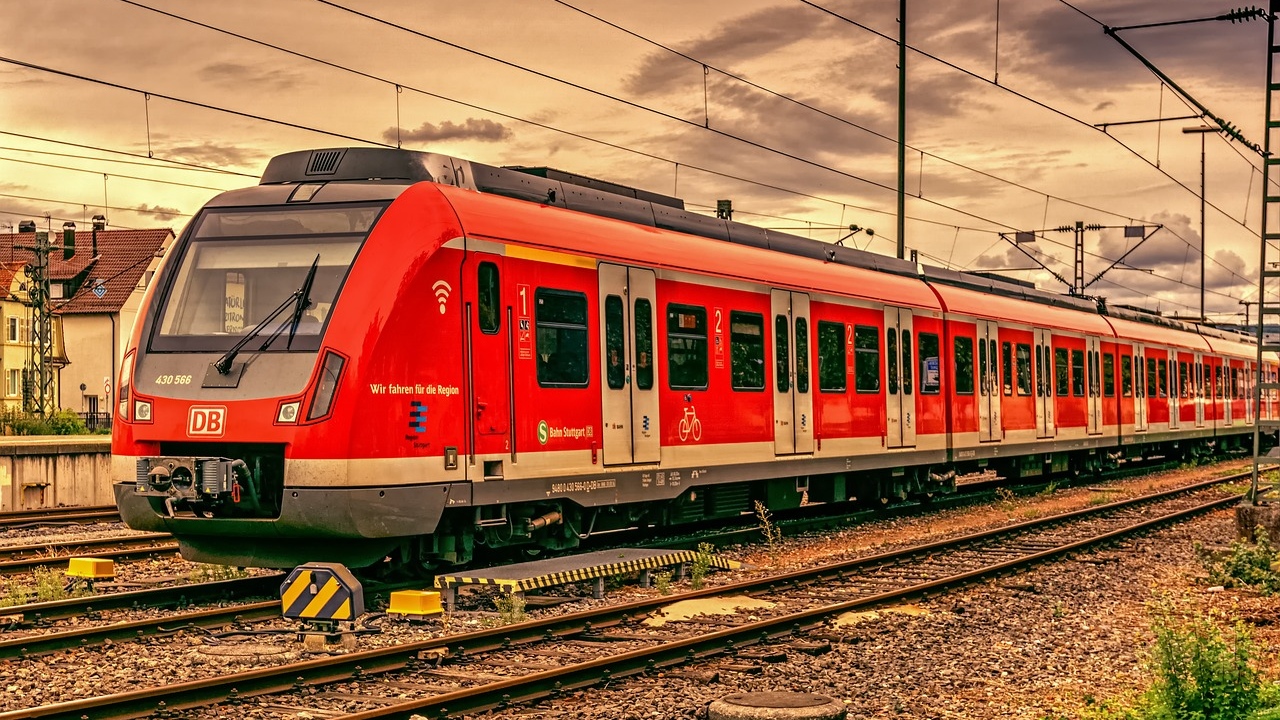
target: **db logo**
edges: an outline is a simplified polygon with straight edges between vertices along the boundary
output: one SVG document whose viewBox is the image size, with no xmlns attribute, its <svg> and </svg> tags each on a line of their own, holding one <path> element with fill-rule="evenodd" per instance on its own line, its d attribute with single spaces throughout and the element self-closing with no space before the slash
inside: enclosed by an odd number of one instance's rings
<svg viewBox="0 0 1280 720">
<path fill-rule="evenodd" d="M 192 406 L 189 412 L 187 432 L 188 436 L 215 436 L 220 437 L 224 434 L 226 415 L 226 406 Z"/>
</svg>

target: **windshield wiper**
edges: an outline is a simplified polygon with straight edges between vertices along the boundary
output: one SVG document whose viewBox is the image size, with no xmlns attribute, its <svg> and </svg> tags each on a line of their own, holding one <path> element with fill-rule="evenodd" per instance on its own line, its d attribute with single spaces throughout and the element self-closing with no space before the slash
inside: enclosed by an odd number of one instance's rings
<svg viewBox="0 0 1280 720">
<path fill-rule="evenodd" d="M 290 305 L 294 304 L 290 337 L 290 343 L 302 315 L 310 304 L 309 295 L 318 266 L 319 254 L 317 254 L 301 287 L 286 297 L 284 301 L 261 321 L 211 366 L 221 375 L 228 375 L 237 355 L 249 342 L 260 334 L 265 327 L 284 312 Z M 284 326 L 282 324 L 259 349 L 264 350 L 278 337 Z"/>
</svg>

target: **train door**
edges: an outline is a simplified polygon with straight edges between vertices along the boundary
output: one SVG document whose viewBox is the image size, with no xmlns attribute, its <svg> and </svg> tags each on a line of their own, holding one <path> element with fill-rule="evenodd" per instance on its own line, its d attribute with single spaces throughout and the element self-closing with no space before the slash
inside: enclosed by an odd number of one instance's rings
<svg viewBox="0 0 1280 720">
<path fill-rule="evenodd" d="M 660 462 L 657 385 L 658 365 L 654 357 L 654 338 L 655 276 L 653 271 L 601 263 L 598 269 L 600 288 L 602 362 L 603 462 L 607 465 Z"/>
<path fill-rule="evenodd" d="M 1244 386 L 1245 408 L 1245 416 L 1244 421 L 1247 426 L 1254 422 L 1255 407 L 1254 384 L 1254 363 L 1250 362 L 1245 362 L 1242 372 L 1242 382 Z"/>
<path fill-rule="evenodd" d="M 1034 332 L 1035 409 L 1038 439 L 1054 437 L 1055 431 L 1052 366 L 1051 330 L 1036 328 Z"/>
<path fill-rule="evenodd" d="M 472 252 L 467 254 L 463 267 L 468 365 L 471 411 L 471 442 L 470 465 L 476 465 L 476 455 L 489 456 L 509 453 L 512 463 L 517 459 L 512 423 L 513 384 L 511 375 L 514 350 L 510 283 L 503 280 L 504 264 L 502 256 L 488 253 Z M 503 474 L 495 469 L 501 464 L 486 462 L 484 475 L 500 479 Z"/>
<path fill-rule="evenodd" d="M 1215 373 L 1217 394 L 1220 398 L 1222 425 L 1227 426 L 1233 425 L 1233 406 L 1234 388 L 1231 383 L 1230 359 L 1222 357 Z"/>
<path fill-rule="evenodd" d="M 1086 433 L 1092 435 L 1102 433 L 1102 400 L 1100 372 L 1100 337 L 1085 337 L 1086 351 L 1086 398 L 1087 402 L 1086 413 Z"/>
<path fill-rule="evenodd" d="M 980 441 L 985 442 L 1000 441 L 1003 435 L 1001 413 L 1000 383 L 998 373 L 999 364 L 998 345 L 998 326 L 996 322 L 980 320 L 977 323 L 977 338 L 979 366 L 979 419 Z"/>
<path fill-rule="evenodd" d="M 1201 353 L 1196 352 L 1193 357 L 1194 372 L 1192 374 L 1194 378 L 1192 390 L 1195 406 L 1195 428 L 1203 428 L 1205 424 L 1205 396 L 1206 384 L 1204 374 L 1204 359 Z"/>
<path fill-rule="evenodd" d="M 1165 363 L 1167 367 L 1167 400 L 1169 407 L 1169 429 L 1176 429 L 1180 428 L 1180 415 L 1181 405 L 1177 352 L 1174 348 L 1169 348 Z"/>
<path fill-rule="evenodd" d="M 774 289 L 771 294 L 774 335 L 774 381 L 775 454 L 780 455 L 814 452 L 813 413 L 813 402 L 810 385 L 810 351 L 809 316 L 810 300 L 807 294 Z"/>
<path fill-rule="evenodd" d="M 1134 412 L 1134 432 L 1145 432 L 1148 428 L 1148 409 L 1145 348 L 1141 345 L 1135 344 L 1133 348 L 1133 367 L 1134 379 L 1133 390 Z"/>
<path fill-rule="evenodd" d="M 885 307 L 886 397 L 887 436 L 886 445 L 890 448 L 916 446 L 916 391 L 914 377 L 914 350 L 913 315 L 910 309 Z"/>
</svg>

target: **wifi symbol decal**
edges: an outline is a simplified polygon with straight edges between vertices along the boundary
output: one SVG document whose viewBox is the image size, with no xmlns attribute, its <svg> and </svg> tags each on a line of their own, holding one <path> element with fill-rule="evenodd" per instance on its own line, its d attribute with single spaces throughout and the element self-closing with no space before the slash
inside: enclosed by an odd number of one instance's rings
<svg viewBox="0 0 1280 720">
<path fill-rule="evenodd" d="M 433 284 L 433 289 L 437 300 L 439 304 L 439 312 L 444 315 L 446 311 L 446 304 L 449 296 L 452 290 L 451 286 L 444 280 L 440 280 Z"/>
</svg>

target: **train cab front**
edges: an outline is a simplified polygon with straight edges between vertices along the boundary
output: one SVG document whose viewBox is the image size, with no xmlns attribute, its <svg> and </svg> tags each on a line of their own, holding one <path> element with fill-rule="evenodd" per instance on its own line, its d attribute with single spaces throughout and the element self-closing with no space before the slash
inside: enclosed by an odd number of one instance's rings
<svg viewBox="0 0 1280 720">
<path fill-rule="evenodd" d="M 116 500 L 124 520 L 131 528 L 173 532 L 187 558 L 226 564 L 283 567 L 318 557 L 362 565 L 386 551 L 387 539 L 371 537 L 347 511 L 352 496 L 341 493 L 343 456 L 352 430 L 348 422 L 332 422 L 334 405 L 358 347 L 342 341 L 334 327 L 343 285 L 385 202 L 312 207 L 205 208 L 174 249 L 144 307 L 119 376 L 113 451 Z M 328 488 L 314 479 L 328 477 Z"/>
</svg>

